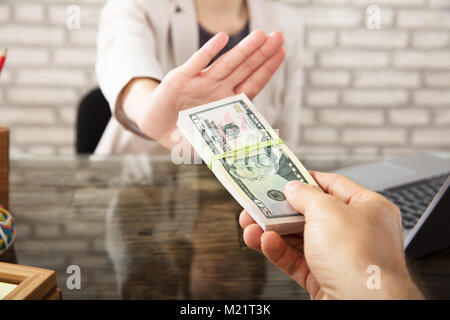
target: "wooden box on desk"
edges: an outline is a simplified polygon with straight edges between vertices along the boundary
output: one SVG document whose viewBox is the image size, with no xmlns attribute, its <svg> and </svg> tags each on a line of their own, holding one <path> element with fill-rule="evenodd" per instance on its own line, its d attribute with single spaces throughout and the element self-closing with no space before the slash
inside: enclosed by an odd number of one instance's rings
<svg viewBox="0 0 450 320">
<path fill-rule="evenodd" d="M 62 298 L 61 291 L 56 284 L 56 275 L 55 271 L 34 267 L 5 263 L 0 262 L 0 294 L 2 290 L 2 287 L 7 288 L 8 292 L 3 298 L 5 300 L 59 300 Z"/>
<path fill-rule="evenodd" d="M 9 208 L 9 132 L 8 128 L 0 125 L 0 206 L 2 206 L 8 210 Z"/>
</svg>

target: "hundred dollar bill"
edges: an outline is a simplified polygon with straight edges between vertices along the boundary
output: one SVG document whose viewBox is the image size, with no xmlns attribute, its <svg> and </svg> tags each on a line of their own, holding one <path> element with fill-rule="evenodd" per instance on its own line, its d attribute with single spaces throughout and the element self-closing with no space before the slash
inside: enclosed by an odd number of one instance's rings
<svg viewBox="0 0 450 320">
<path fill-rule="evenodd" d="M 282 235 L 300 232 L 303 228 L 304 222 L 304 217 L 290 206 L 283 192 L 285 184 L 292 180 L 297 180 L 307 183 L 317 185 L 307 170 L 283 142 L 244 93 L 235 96 L 180 112 L 177 125 L 181 132 L 192 145 L 197 152 L 210 168 L 219 180 L 244 209 L 245 208 L 262 229 L 276 231 Z"/>
</svg>

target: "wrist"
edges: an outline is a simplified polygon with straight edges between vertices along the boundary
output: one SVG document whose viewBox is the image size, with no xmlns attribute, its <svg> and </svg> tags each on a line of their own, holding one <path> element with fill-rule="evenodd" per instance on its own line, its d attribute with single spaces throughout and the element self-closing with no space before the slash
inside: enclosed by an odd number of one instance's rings
<svg viewBox="0 0 450 320">
<path fill-rule="evenodd" d="M 147 78 L 134 78 L 126 85 L 121 94 L 119 103 L 118 107 L 122 109 L 123 113 L 133 122 L 140 127 L 139 123 L 140 123 L 142 119 L 142 115 L 146 108 L 149 106 L 151 95 L 156 88 L 158 86 L 159 82 L 153 79 Z"/>
<path fill-rule="evenodd" d="M 381 299 L 389 299 L 412 300 L 417 300 L 424 299 L 424 297 L 420 291 L 411 278 L 407 271 L 401 274 L 395 273 L 387 274 L 384 282 L 385 290 L 383 290 Z"/>
<path fill-rule="evenodd" d="M 351 300 L 355 299 L 372 300 L 376 299 L 387 300 L 413 300 L 424 299 L 422 294 L 412 280 L 406 268 L 399 268 L 395 270 L 388 270 L 381 268 L 377 270 L 362 269 L 358 268 L 352 272 L 346 272 L 346 274 L 341 280 L 339 285 L 329 290 L 325 290 L 329 297 L 335 299 L 347 299 Z"/>
<path fill-rule="evenodd" d="M 420 291 L 414 283 L 406 270 L 399 272 L 381 272 L 379 282 L 372 282 L 371 276 L 366 274 L 365 281 L 365 289 L 359 293 L 361 296 L 356 298 L 363 299 L 399 300 L 419 300 L 424 298 Z"/>
</svg>

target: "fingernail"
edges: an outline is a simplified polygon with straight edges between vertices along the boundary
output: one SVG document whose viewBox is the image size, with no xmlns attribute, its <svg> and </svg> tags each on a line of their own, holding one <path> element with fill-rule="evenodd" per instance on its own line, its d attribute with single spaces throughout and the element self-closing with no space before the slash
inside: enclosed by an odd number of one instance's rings
<svg viewBox="0 0 450 320">
<path fill-rule="evenodd" d="M 293 180 L 295 181 L 291 181 L 285 185 L 285 190 L 290 192 L 291 191 L 295 190 L 298 187 L 302 184 L 300 181 Z"/>
</svg>

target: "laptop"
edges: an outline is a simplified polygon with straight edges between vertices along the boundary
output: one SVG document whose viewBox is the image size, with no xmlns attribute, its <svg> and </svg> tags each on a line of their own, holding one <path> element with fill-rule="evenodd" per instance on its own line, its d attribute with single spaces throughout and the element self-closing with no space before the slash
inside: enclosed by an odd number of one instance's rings
<svg viewBox="0 0 450 320">
<path fill-rule="evenodd" d="M 426 153 L 420 152 L 408 156 L 340 169 L 334 172 L 348 177 L 368 189 L 381 193 L 400 208 L 402 216 L 403 231 L 406 255 L 411 258 L 419 258 L 450 246 L 450 196 L 450 158 L 446 159 Z"/>
</svg>

